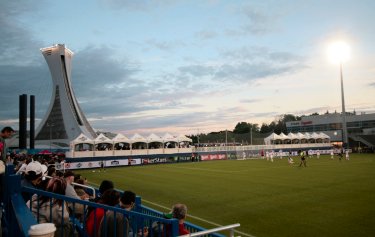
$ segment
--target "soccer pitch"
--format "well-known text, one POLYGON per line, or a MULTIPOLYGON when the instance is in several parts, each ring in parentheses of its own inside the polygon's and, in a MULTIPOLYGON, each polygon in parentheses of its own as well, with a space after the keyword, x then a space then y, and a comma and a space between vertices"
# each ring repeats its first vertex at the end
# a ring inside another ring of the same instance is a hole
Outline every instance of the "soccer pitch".
POLYGON ((340 161, 336 155, 333 161, 329 156, 314 157, 307 160, 307 168, 298 168, 299 160, 294 157, 295 165, 289 165, 286 158, 282 159, 275 158, 273 162, 262 160, 233 160, 151 165, 107 169, 106 172, 87 170, 76 171, 88 179, 91 184, 98 185, 104 179, 108 179, 114 182, 117 189, 134 191, 138 195, 142 197, 143 204, 166 213, 174 203, 185 203, 188 207, 188 216, 187 221, 209 228, 236 223, 240 223, 241 227, 237 228, 237 236, 275 237, 286 236, 321 236, 362 236, 375 236, 375 154, 352 154, 349 161, 344 160, 340 161))

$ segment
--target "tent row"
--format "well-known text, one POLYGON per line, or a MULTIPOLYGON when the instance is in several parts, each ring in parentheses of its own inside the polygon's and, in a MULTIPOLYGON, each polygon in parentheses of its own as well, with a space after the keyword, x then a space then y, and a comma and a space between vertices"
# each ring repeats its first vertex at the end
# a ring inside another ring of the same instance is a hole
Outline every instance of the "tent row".
POLYGON ((299 133, 290 133, 287 135, 283 134, 285 133, 280 133, 279 135, 275 133, 273 133, 264 139, 264 141, 266 145, 277 144, 290 144, 321 143, 329 143, 330 141, 330 137, 324 133, 323 132, 315 133, 317 132, 309 133, 303 133, 297 132, 299 133))
POLYGON ((108 138, 103 134, 98 135, 95 139, 91 139, 83 134, 81 134, 75 139, 71 142, 71 147, 74 148, 74 151, 90 151, 97 150, 95 151, 118 150, 146 149, 176 148, 187 148, 192 141, 193 140, 183 135, 175 136, 167 133, 162 137, 152 134, 146 137, 144 137, 139 134, 135 134, 129 138, 124 135, 119 133, 112 139, 108 138))

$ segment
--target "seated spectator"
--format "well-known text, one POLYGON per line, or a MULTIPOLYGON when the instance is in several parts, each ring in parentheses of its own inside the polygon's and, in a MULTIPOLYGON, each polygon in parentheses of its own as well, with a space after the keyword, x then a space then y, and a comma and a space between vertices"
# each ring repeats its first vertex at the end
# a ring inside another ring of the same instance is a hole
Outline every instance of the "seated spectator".
MULTIPOLYGON (((92 237, 95 236, 100 236, 99 228, 106 211, 102 208, 97 208, 90 212, 86 221, 86 227, 88 236, 92 237)), ((115 206, 119 204, 120 194, 119 192, 113 189, 108 189, 110 190, 105 191, 102 197, 98 203, 110 206, 115 206)), ((110 236, 112 235, 108 235, 106 236, 110 236)))
POLYGON ((96 195, 100 198, 105 191, 110 189, 114 189, 114 185, 112 181, 108 180, 103 180, 100 185, 99 189, 99 193, 96 195))
MULTIPOLYGON (((31 162, 27 165, 25 170, 24 179, 21 180, 21 185, 25 187, 37 188, 38 189, 43 189, 42 184, 42 178, 45 171, 43 166, 38 162, 36 161, 32 161, 34 162, 31 162)), ((30 199, 32 195, 30 193, 24 192, 23 191, 22 195, 26 203, 30 199)))
MULTIPOLYGON (((108 211, 106 214, 106 225, 102 222, 100 226, 100 232, 101 236, 115 236, 115 229, 114 227, 116 222, 116 236, 133 236, 132 224, 131 220, 128 216, 121 213, 116 213, 116 218, 113 211, 108 211)), ((120 199, 120 208, 130 211, 135 207, 135 202, 136 194, 131 191, 124 191, 124 192, 120 199)), ((143 230, 139 228, 137 235, 139 237, 148 237, 148 230, 146 226, 143 230)))
POLYGON ((172 209, 172 214, 173 218, 175 218, 179 220, 179 235, 185 235, 190 233, 184 226, 184 222, 186 217, 187 211, 187 206, 184 204, 175 204, 172 209))
POLYGON ((26 171, 26 169, 27 165, 33 160, 30 158, 22 158, 20 164, 19 163, 19 168, 16 173, 16 174, 20 174, 21 175, 25 173, 26 171))
MULTIPOLYGON (((90 199, 90 195, 86 193, 85 189, 82 187, 77 185, 75 186, 74 187, 75 191, 79 197, 83 200, 87 200, 90 199)), ((85 185, 85 183, 83 179, 79 179, 75 181, 75 183, 83 185, 85 185)))
MULTIPOLYGON (((69 170, 64 173, 64 177, 66 181, 67 185, 66 184, 65 196, 77 199, 81 199, 81 198, 76 192, 72 184, 74 180, 74 173, 70 170, 69 170)), ((84 206, 81 204, 74 204, 70 202, 68 203, 68 207, 71 211, 71 212, 75 211, 72 213, 75 217, 80 218, 84 213, 84 206)))
MULTIPOLYGON (((63 200, 54 199, 53 198, 51 202, 51 198, 46 196, 40 196, 34 195, 31 201, 26 202, 29 208, 31 204, 31 209, 36 218, 39 223, 46 223, 50 222, 54 223, 57 229, 54 236, 72 236, 73 232, 73 228, 72 223, 69 222, 69 214, 66 203, 63 204, 63 200), (61 235, 61 231, 64 231, 63 235, 61 235)), ((65 195, 66 185, 66 181, 62 178, 58 177, 54 177, 49 181, 47 186, 46 191, 51 192, 56 194, 65 195)))

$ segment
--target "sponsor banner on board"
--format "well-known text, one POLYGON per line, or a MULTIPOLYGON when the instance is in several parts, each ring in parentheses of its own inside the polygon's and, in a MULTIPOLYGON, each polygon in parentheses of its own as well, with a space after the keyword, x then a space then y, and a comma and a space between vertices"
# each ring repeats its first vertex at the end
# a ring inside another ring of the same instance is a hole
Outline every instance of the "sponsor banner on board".
POLYGON ((201 155, 201 159, 202 161, 209 160, 225 160, 226 158, 226 154, 204 154, 206 155, 201 155))
MULTIPOLYGON (((82 169, 108 167, 125 166, 140 165, 141 163, 141 159, 137 158, 138 159, 134 159, 110 160, 97 161, 83 162, 73 162, 65 163, 65 169, 82 169)), ((61 167, 61 163, 60 166, 58 167, 61 167)))

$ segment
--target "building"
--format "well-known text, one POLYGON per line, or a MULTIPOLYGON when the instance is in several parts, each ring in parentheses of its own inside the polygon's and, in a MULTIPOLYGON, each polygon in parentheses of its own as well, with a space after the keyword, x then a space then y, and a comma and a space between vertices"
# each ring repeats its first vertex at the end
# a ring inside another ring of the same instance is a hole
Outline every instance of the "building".
POLYGON ((51 101, 47 112, 36 131, 36 143, 41 144, 45 144, 51 146, 62 147, 69 147, 70 142, 82 133, 91 138, 95 138, 96 134, 88 122, 77 101, 71 84, 71 64, 73 55, 72 51, 66 48, 64 44, 58 44, 53 46, 40 49, 47 63, 51 73, 53 84, 51 101))
MULTIPOLYGON (((338 145, 341 145, 343 140, 342 135, 342 113, 327 113, 327 114, 307 116, 302 117, 300 121, 295 121, 287 122, 286 125, 288 133, 291 132, 295 133, 298 132, 307 132, 311 133, 314 132, 322 132, 330 136, 331 142, 338 145)), ((374 148, 375 144, 375 113, 366 114, 366 113, 357 114, 355 113, 346 113, 346 121, 347 125, 348 135, 349 144, 351 148, 361 147, 365 147, 374 148)))

